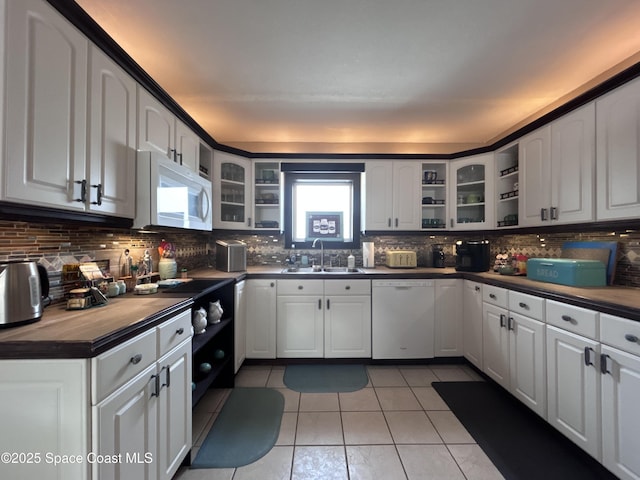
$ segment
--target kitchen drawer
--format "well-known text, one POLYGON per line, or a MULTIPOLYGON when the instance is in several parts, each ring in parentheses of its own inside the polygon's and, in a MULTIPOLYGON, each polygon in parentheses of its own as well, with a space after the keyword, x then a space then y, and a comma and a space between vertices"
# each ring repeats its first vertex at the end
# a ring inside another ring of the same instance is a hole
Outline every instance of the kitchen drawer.
POLYGON ((482 290, 483 301, 504 308, 508 308, 508 290, 503 288, 484 284, 482 290))
POLYGON ((92 404, 97 404, 122 385, 141 372, 156 361, 156 352, 157 344, 156 329, 154 328, 92 359, 92 404))
POLYGON ((545 300, 543 298, 522 293, 513 291, 510 291, 508 295, 508 307, 511 312, 515 312, 540 321, 544 321, 544 304, 545 300))
POLYGON ((601 342, 620 349, 627 352, 640 356, 640 322, 630 320, 612 315, 600 313, 600 338, 601 342))
POLYGON ((598 339, 598 312, 550 300, 546 300, 546 323, 578 334, 596 340, 598 339))
POLYGON ((309 280, 298 279, 294 280, 277 280, 277 295, 323 295, 324 291, 323 280, 309 280))
POLYGON ((339 280, 326 280, 324 284, 324 291, 325 295, 371 295, 371 284, 370 280, 362 280, 354 279, 350 280, 344 279, 339 280))
POLYGON ((166 353, 183 341, 191 336, 191 310, 187 310, 160 324, 157 328, 157 335, 158 345, 157 354, 158 358, 166 353))

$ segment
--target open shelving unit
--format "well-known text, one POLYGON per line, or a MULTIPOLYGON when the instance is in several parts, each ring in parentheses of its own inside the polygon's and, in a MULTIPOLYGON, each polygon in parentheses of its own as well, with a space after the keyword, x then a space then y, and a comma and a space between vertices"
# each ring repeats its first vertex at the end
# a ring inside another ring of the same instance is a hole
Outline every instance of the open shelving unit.
POLYGON ((421 197, 422 211, 421 226, 423 230, 432 229, 441 229, 446 228, 447 210, 447 162, 426 162, 422 164, 422 174, 421 187, 422 199, 421 197))
POLYGON ((496 153, 496 168, 497 172, 496 193, 497 197, 496 202, 496 219, 498 228, 511 227, 517 227, 519 223, 518 219, 519 199, 519 168, 518 145, 514 144, 496 153))

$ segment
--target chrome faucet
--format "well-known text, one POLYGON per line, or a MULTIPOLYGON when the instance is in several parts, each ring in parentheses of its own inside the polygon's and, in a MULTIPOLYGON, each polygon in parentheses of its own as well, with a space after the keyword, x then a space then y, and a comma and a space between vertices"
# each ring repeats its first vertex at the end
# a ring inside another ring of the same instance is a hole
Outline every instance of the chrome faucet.
POLYGON ((320 242, 321 246, 321 264, 320 266, 321 270, 324 270, 324 244, 322 239, 318 238, 316 238, 313 242, 312 244, 312 248, 315 248, 317 242, 320 242))

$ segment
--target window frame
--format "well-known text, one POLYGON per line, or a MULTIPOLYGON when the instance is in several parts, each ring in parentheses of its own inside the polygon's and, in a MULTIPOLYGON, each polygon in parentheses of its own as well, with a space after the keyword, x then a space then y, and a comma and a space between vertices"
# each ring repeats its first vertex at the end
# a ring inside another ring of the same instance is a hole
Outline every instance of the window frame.
POLYGON ((361 197, 362 171, 364 171, 364 164, 361 171, 359 164, 346 170, 343 164, 339 170, 332 164, 326 164, 312 168, 306 167, 298 170, 291 164, 283 164, 284 180, 284 199, 283 220, 285 248, 306 249, 312 249, 312 241, 293 241, 293 207, 292 203, 293 193, 293 185, 299 180, 347 180, 351 181, 353 190, 352 223, 353 239, 349 242, 340 242, 326 241, 323 247, 334 250, 360 249, 361 216, 361 197), (333 165, 328 168, 324 165, 333 165))

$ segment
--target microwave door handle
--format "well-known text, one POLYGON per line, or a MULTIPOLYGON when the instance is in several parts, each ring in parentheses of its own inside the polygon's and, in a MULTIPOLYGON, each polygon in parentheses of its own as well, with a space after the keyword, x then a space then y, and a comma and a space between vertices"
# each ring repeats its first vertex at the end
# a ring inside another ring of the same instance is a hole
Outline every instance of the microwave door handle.
POLYGON ((200 200, 201 220, 205 220, 207 217, 209 213, 210 207, 210 200, 208 195, 207 194, 206 190, 202 189, 201 192, 200 196, 200 200))

